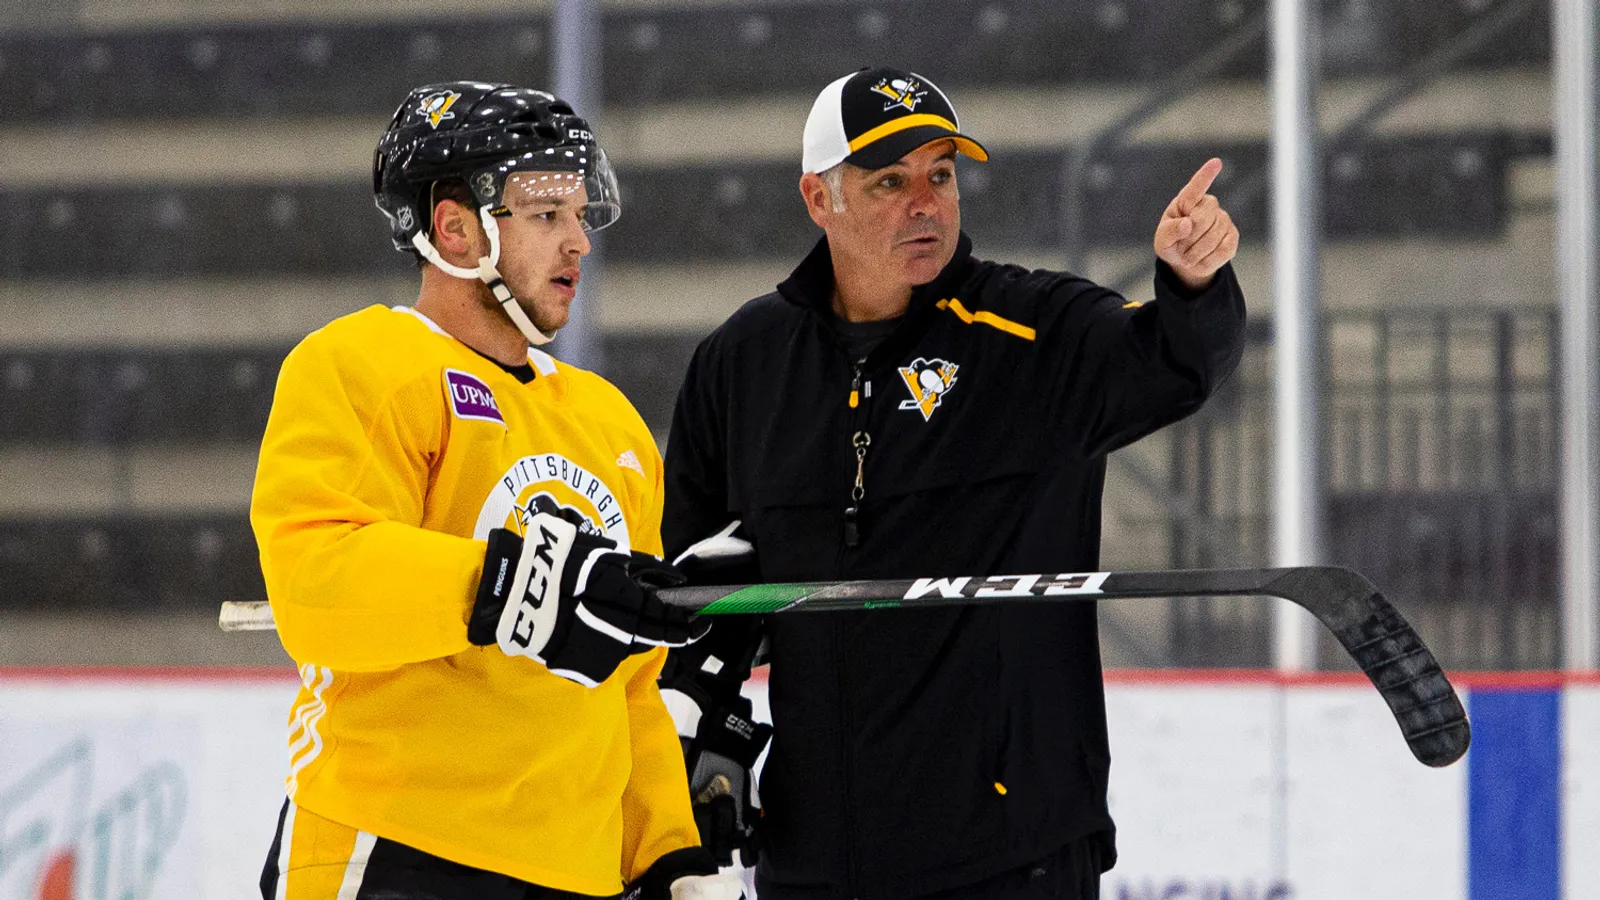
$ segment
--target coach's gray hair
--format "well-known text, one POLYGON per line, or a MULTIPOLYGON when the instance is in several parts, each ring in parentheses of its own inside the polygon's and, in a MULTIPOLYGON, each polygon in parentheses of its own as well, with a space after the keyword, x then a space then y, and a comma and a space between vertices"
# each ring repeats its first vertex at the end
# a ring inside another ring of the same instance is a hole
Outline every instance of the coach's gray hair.
POLYGON ((842 191, 844 162, 840 162, 834 166, 819 173, 819 176, 827 186, 831 197, 832 211, 836 213, 844 212, 846 208, 842 191))

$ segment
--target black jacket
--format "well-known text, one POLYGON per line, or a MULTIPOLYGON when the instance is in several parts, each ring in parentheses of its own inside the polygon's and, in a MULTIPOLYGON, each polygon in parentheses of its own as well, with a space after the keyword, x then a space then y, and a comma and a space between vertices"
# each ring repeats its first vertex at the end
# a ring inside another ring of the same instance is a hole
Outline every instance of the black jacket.
MULTIPOLYGON (((1155 300, 1140 306, 1077 276, 973 260, 966 235, 938 279, 916 290, 900 326, 858 367, 847 357, 831 326, 832 265, 825 238, 775 293, 751 300, 698 347, 678 399, 667 451, 664 532, 668 558, 737 517, 745 521, 766 582, 1096 570, 1106 454, 1196 410, 1240 360, 1245 312, 1231 266, 1197 297, 1188 295, 1169 269, 1158 263, 1155 300), (860 501, 852 500, 858 466, 856 434, 868 435, 860 501)), ((1106 797, 1109 757, 1094 604, 1066 603, 770 616, 770 699, 776 732, 762 778, 760 889, 763 897, 894 898, 964 885, 1044 856, 1074 839, 1101 832, 1107 866, 1114 858, 1106 797)))

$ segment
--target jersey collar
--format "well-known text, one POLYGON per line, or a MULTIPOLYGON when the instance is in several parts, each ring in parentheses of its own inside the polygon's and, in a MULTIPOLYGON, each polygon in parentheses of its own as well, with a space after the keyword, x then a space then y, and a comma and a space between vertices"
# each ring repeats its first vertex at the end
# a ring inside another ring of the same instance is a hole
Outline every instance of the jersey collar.
MULTIPOLYGON (((541 376, 555 375, 557 371, 555 360, 548 353, 530 346, 528 350, 528 363, 541 376)), ((412 307, 398 306, 391 307, 393 311, 413 316, 435 333, 459 341, 430 318, 412 307)))

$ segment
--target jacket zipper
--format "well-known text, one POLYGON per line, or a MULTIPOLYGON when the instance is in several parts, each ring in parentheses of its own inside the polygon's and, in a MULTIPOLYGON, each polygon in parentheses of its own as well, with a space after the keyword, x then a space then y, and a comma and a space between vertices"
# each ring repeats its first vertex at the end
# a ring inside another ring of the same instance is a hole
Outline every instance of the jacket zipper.
MULTIPOLYGON (((865 497, 864 476, 864 463, 871 441, 870 433, 862 427, 852 432, 851 443, 857 462, 855 476, 850 496, 851 501, 844 511, 844 546, 848 549, 853 549, 860 545, 860 504, 865 497)), ((853 364, 853 376, 849 403, 852 410, 860 409, 863 387, 862 360, 853 364)), ((853 424, 861 424, 862 413, 858 412, 851 416, 853 424)))
MULTIPOLYGON (((864 475, 865 458, 872 439, 865 426, 866 411, 863 401, 870 398, 870 384, 864 383, 863 360, 853 361, 851 390, 849 400, 852 428, 851 444, 856 460, 856 470, 850 496, 851 500, 844 512, 843 549, 840 554, 842 567, 844 552, 858 547, 860 543, 860 505, 865 496, 864 475)), ((850 806, 853 795, 853 755, 851 744, 855 737, 845 665, 846 634, 835 618, 835 645, 838 650, 838 685, 843 734, 844 857, 847 893, 855 897, 858 880, 855 861, 855 819, 850 806)))

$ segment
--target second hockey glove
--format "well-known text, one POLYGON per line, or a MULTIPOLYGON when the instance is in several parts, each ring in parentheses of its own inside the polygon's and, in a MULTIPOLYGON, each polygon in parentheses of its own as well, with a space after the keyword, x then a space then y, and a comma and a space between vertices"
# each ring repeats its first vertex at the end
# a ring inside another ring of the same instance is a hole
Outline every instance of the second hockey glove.
POLYGON ((645 652, 657 646, 680 647, 701 637, 710 625, 660 601, 655 590, 683 583, 681 575, 664 562, 642 553, 622 554, 612 540, 580 531, 574 521, 543 511, 530 519, 525 537, 503 528, 490 532, 482 579, 468 627, 468 641, 481 646, 496 644, 508 655, 528 657, 544 665, 554 674, 592 688, 608 678, 630 653, 645 652))

